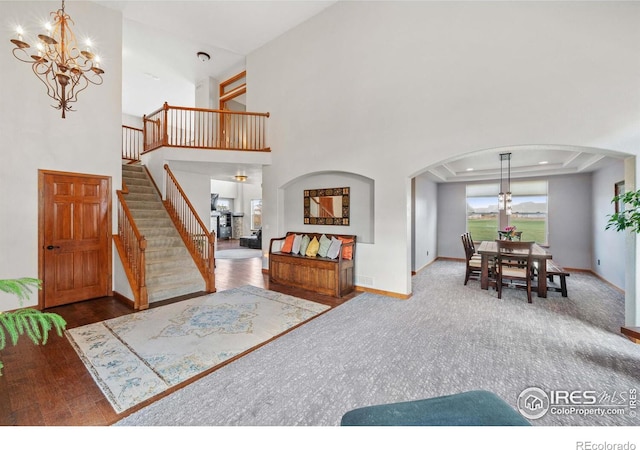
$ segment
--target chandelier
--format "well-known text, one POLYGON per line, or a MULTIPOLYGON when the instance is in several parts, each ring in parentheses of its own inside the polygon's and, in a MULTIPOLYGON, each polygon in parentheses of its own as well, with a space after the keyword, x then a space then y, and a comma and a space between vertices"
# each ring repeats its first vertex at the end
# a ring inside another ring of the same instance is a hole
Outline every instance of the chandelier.
POLYGON ((501 167, 500 172, 500 191, 498 195, 498 204, 499 210, 505 210, 506 215, 512 215, 512 194, 510 188, 510 167, 511 153, 501 153, 500 156, 501 167), (503 187, 503 162, 508 160, 507 179, 507 191, 505 194, 503 187))
POLYGON ((33 72, 47 88, 47 95, 57 102, 53 107, 62 111, 62 119, 67 111, 72 111, 72 103, 76 102, 78 94, 87 88, 89 84, 98 85, 103 83, 102 75, 105 71, 100 68, 100 58, 91 51, 91 45, 89 41, 82 51, 78 46, 74 33, 70 28, 70 24, 75 24, 69 15, 65 13, 65 5, 63 0, 61 8, 55 12, 50 12, 54 23, 45 25, 46 34, 38 34, 38 41, 32 54, 27 50, 32 47, 23 40, 23 30, 19 26, 16 30, 18 35, 17 39, 10 39, 15 46, 12 51, 14 56, 21 61, 31 64, 33 72))

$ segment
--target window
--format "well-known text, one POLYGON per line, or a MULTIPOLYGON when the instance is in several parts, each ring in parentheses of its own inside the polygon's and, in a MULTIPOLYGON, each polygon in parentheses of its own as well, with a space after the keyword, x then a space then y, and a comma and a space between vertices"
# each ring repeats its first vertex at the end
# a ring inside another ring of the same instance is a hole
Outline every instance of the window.
POLYGON ((547 181, 523 181, 523 182, 511 182, 512 198, 512 214, 509 219, 509 225, 516 226, 517 231, 522 231, 522 240, 527 241, 534 241, 539 244, 547 244, 548 192, 548 185, 547 181))
POLYGON ((260 229, 262 226, 261 214, 262 206, 262 202, 261 198, 256 200, 251 200, 251 230, 254 231, 260 229))
POLYGON ((493 183, 467 185, 466 190, 467 230, 475 241, 492 240, 497 238, 497 231, 508 226, 516 226, 516 230, 522 233, 522 240, 529 241, 534 241, 539 244, 547 244, 547 196, 548 185, 547 181, 520 181, 511 183, 512 201, 512 214, 508 217, 504 210, 498 210, 498 200, 499 184, 493 183))
POLYGON ((471 235, 474 241, 491 240, 496 239, 499 226, 498 196, 499 186, 496 182, 492 184, 483 184, 467 185, 466 191, 467 219, 467 230, 471 235))

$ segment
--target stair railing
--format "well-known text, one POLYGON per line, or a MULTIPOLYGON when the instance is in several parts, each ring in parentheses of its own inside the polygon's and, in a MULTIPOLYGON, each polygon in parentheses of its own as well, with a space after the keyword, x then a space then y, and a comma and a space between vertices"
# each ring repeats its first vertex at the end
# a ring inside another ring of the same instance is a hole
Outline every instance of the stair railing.
POLYGON ((215 258, 214 253, 215 233, 209 231, 198 215, 167 164, 165 164, 166 178, 165 207, 173 221, 187 248, 191 254, 206 283, 206 291, 215 293, 215 258))
POLYGON ((140 161, 140 155, 143 151, 144 141, 143 129, 122 125, 122 159, 128 160, 132 162, 136 162, 140 161))
POLYGON ((121 259, 126 274, 134 295, 134 309, 139 310, 147 309, 149 304, 146 284, 145 279, 145 252, 147 245, 147 241, 141 234, 134 222, 131 212, 127 204, 123 194, 129 193, 123 181, 124 190, 116 190, 118 201, 118 234, 114 236, 114 242, 121 259))

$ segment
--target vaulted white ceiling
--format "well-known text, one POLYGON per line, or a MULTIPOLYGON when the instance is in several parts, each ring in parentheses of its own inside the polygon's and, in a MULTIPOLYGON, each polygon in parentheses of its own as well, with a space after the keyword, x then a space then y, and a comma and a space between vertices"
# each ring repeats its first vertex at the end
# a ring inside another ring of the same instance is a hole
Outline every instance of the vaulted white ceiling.
MULTIPOLYGON (((335 0, 312 1, 289 0, 269 1, 100 1, 94 1, 100 5, 121 11, 123 15, 123 113, 138 116, 153 112, 166 101, 170 104, 188 106, 182 99, 193 98, 197 81, 210 78, 222 80, 245 69, 245 57, 258 48, 334 4, 335 0), (208 53, 212 59, 203 63, 196 55, 200 51, 208 53)), ((72 4, 67 8, 72 12, 72 4)))
MULTIPOLYGON (((312 0, 216 1, 178 1, 172 0, 154 1, 96 1, 98 4, 121 11, 123 16, 123 113, 139 116, 150 113, 160 107, 166 100, 169 104, 184 105, 183 98, 193 98, 195 85, 201 80, 211 78, 222 80, 244 69, 246 56, 280 35, 300 24, 334 4, 336 0, 316 1, 312 0), (201 50, 212 56, 209 61, 203 62, 195 56, 201 50)), ((551 146, 522 146, 481 151, 428 168, 426 172, 435 182, 449 182, 500 179, 500 153, 511 152, 511 174, 512 178, 589 172, 609 163, 611 157, 591 149, 551 146)), ((214 176, 219 179, 229 179, 239 168, 216 165, 215 170, 227 170, 214 176)), ((253 167, 246 170, 261 172, 253 167)))

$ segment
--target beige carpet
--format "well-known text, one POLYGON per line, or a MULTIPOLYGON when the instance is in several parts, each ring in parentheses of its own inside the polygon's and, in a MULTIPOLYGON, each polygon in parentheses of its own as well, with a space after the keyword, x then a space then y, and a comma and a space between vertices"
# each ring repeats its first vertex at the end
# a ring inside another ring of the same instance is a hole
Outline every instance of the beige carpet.
MULTIPOLYGON (((439 260, 412 278, 413 296, 405 300, 364 293, 330 310, 301 327, 123 419, 118 425, 190 426, 203 425, 230 426, 336 426, 347 411, 364 406, 422 399, 480 389, 491 391, 516 408, 519 395, 527 388, 537 387, 546 391, 596 391, 598 406, 613 405, 623 413, 604 412, 599 414, 553 411, 531 422, 538 426, 639 426, 640 422, 629 396, 640 386, 640 347, 618 333, 624 321, 624 296, 596 277, 585 273, 572 273, 568 280, 569 297, 551 292, 547 298, 534 297, 532 304, 528 304, 525 291, 506 288, 500 300, 495 291, 483 291, 476 280, 463 286, 465 263, 439 260)), ((593 439, 587 430, 580 430, 576 440, 593 439)), ((432 447, 431 429, 423 435, 426 446, 432 447)), ((528 434, 512 446, 522 446, 532 434, 528 434)), ((410 430, 402 430, 393 442, 397 443, 410 430)), ((447 442, 440 448, 474 448, 451 445, 447 442)), ((575 437, 565 447, 576 448, 575 437)))

